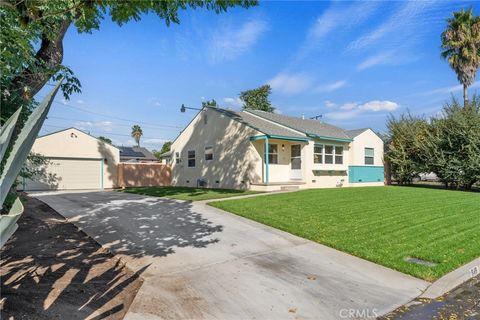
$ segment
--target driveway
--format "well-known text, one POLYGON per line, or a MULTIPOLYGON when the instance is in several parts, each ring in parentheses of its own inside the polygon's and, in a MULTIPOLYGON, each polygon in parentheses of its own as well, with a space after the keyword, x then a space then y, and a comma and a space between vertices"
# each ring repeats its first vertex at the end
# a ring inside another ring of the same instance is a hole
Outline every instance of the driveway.
POLYGON ((372 318, 390 311, 414 299, 428 286, 426 282, 321 245, 208 206, 200 202, 187 202, 122 193, 108 192, 59 193, 34 194, 103 245, 121 257, 134 271, 148 267, 143 274, 145 281, 131 306, 126 319, 306 319, 372 318))

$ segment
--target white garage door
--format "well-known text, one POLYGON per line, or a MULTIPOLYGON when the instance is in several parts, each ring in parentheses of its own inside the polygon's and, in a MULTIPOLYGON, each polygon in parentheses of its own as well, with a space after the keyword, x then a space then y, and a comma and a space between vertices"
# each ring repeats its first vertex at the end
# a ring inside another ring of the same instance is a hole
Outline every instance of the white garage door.
POLYGON ((33 180, 26 180, 24 190, 53 190, 96 189, 102 189, 102 160, 98 159, 86 160, 88 159, 49 159, 50 163, 45 169, 45 174, 40 178, 36 178, 33 180))

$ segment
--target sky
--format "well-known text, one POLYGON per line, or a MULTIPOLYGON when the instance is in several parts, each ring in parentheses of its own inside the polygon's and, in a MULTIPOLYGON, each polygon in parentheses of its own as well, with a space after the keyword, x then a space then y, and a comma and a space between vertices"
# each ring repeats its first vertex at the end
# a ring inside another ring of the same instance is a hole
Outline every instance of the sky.
MULTIPOLYGON (((59 94, 42 129, 43 134, 74 126, 95 136, 107 136, 117 145, 129 146, 135 144, 130 135, 132 125, 138 124, 143 128, 142 146, 158 150, 165 141, 173 140, 195 115, 195 110, 180 113, 180 105, 199 109, 202 101, 214 99, 223 107, 240 110, 239 92, 269 83, 272 88, 271 101, 277 112, 285 115, 310 117, 322 115, 322 121, 347 129, 368 127, 383 133, 387 117, 409 111, 414 114, 431 116, 439 113, 444 103, 454 95, 460 98, 462 91, 455 74, 440 56, 440 35, 453 11, 473 7, 475 13, 480 13, 478 3, 451 1, 380 2, 312 1, 305 2, 269 1, 251 9, 235 8, 219 15, 205 10, 188 10, 180 13, 180 24, 167 25, 154 14, 144 15, 140 21, 119 26, 106 17, 99 30, 80 34, 72 26, 64 38, 64 64, 73 70, 82 83, 82 94, 73 94, 68 102, 59 94)), ((38 100, 52 87, 48 86, 38 94, 38 100)), ((472 85, 471 94, 480 86, 478 81, 472 85)))

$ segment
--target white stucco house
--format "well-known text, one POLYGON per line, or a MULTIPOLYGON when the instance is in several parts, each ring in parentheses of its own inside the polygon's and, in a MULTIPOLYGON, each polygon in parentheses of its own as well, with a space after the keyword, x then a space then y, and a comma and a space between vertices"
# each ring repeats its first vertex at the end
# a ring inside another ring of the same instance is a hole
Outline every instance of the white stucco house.
POLYGON ((384 184, 383 150, 383 140, 371 129, 346 130, 318 121, 287 116, 255 110, 236 111, 213 107, 204 107, 193 119, 175 140, 171 148, 172 184, 179 186, 243 189, 270 191, 292 188, 313 188, 363 186, 376 186, 384 184))
POLYGON ((28 191, 35 190, 57 190, 80 189, 104 189, 116 187, 117 175, 117 165, 120 160, 120 153, 118 148, 102 141, 82 131, 75 128, 69 128, 44 135, 37 138, 32 147, 32 152, 40 154, 48 160, 48 164, 42 169, 44 173, 41 177, 36 177, 32 180, 28 179, 21 179, 19 187, 24 190, 28 191))

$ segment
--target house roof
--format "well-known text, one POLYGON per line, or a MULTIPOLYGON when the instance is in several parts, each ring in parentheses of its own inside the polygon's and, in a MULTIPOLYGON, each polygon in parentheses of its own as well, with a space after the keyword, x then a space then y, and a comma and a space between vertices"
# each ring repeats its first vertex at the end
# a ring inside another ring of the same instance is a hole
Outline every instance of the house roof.
POLYGON ((150 151, 145 148, 141 147, 129 147, 119 146, 120 152, 120 158, 123 159, 132 159, 151 160, 158 160, 150 151))
POLYGON ((310 119, 305 119, 277 114, 258 110, 249 110, 245 113, 250 113, 257 116, 274 122, 293 129, 304 133, 310 135, 316 136, 322 138, 330 138, 346 140, 351 140, 351 138, 346 131, 338 127, 325 123, 310 119))
POLYGON ((270 122, 243 111, 242 112, 218 108, 211 107, 211 109, 216 111, 233 119, 257 130, 263 133, 270 136, 288 137, 297 138, 306 138, 305 135, 299 132, 283 127, 280 125, 270 122))
POLYGON ((358 129, 348 130, 346 131, 347 135, 352 139, 364 132, 370 129, 368 128, 360 128, 362 129, 358 129))

